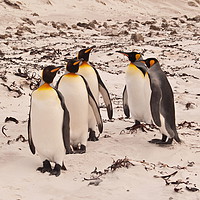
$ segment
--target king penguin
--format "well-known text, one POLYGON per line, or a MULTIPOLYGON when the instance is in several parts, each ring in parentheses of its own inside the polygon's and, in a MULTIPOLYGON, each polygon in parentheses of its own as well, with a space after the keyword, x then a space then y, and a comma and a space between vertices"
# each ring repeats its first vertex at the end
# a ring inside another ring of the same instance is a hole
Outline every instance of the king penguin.
POLYGON ((32 93, 31 98, 30 110, 29 114, 28 127, 28 140, 30 149, 33 154, 38 153, 41 158, 43 162, 43 167, 39 167, 37 170, 43 173, 46 172, 50 172, 51 175, 59 176, 61 169, 66 169, 64 165, 64 157, 66 153, 70 153, 70 142, 69 113, 65 105, 62 94, 56 89, 50 86, 57 72, 61 67, 47 66, 43 71, 42 78, 44 82, 41 86, 32 93), (54 170, 52 168, 50 162, 54 162, 55 164, 54 170))
POLYGON ((178 133, 176 129, 175 121, 175 117, 174 98, 173 92, 169 82, 165 74, 162 70, 160 65, 157 59, 153 58, 149 58, 145 60, 144 61, 148 68, 148 74, 150 82, 151 93, 150 102, 150 106, 152 117, 154 122, 158 127, 162 135, 162 139, 153 139, 148 142, 152 143, 161 144, 171 144, 174 138, 179 144, 181 141, 178 135, 178 133))
POLYGON ((79 69, 79 65, 81 61, 76 59, 71 59, 67 61, 67 65, 66 67, 67 73, 61 77, 57 83, 57 87, 64 97, 66 105, 69 111, 70 119, 70 142, 74 149, 75 153, 86 153, 86 145, 88 137, 88 120, 89 104, 91 107, 93 112, 96 119, 99 130, 101 133, 103 130, 103 125, 102 120, 98 106, 88 85, 86 80, 82 76, 77 74, 79 69))
POLYGON ((128 52, 116 51, 126 56, 127 56, 130 62, 127 69, 125 73, 125 77, 126 83, 125 87, 123 91, 123 107, 126 117, 130 117, 130 115, 135 120, 135 124, 131 127, 126 128, 128 129, 132 129, 133 130, 139 128, 141 128, 143 132, 144 130, 144 126, 139 122, 152 123, 150 109, 147 109, 148 105, 149 105, 148 101, 148 97, 145 95, 150 93, 150 88, 146 79, 146 75, 147 69, 144 63, 140 62, 143 59, 141 54, 136 52, 128 52), (149 92, 145 92, 145 90, 149 90, 149 92))
MULTIPOLYGON (((91 50, 96 46, 91 46, 93 47, 83 49, 78 52, 77 59, 82 59, 83 61, 81 65, 80 64, 78 73, 83 76, 86 80, 97 103, 99 106, 99 93, 101 93, 107 109, 108 118, 111 119, 112 119, 113 114, 113 110, 111 101, 109 93, 99 74, 97 70, 88 63, 89 59, 89 57, 91 50)), ((97 123, 96 122, 95 117, 91 108, 90 106, 89 111, 89 119, 88 123, 89 129, 89 136, 88 140, 93 141, 97 141, 98 139, 95 134, 96 126, 97 123)))

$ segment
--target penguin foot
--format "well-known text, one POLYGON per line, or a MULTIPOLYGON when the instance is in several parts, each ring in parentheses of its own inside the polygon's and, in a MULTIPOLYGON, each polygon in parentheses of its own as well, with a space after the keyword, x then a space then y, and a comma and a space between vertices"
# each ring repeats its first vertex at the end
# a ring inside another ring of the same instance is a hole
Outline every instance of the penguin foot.
POLYGON ((74 148, 74 153, 77 154, 82 154, 86 152, 86 146, 82 144, 77 148, 74 148))
POLYGON ((142 131, 143 132, 148 132, 144 129, 146 128, 145 125, 141 124, 136 124, 130 127, 124 128, 127 130, 134 131, 140 128, 142 131))
POLYGON ((166 141, 161 140, 163 139, 153 139, 148 142, 151 143, 158 144, 162 146, 165 145, 172 144, 173 138, 170 138, 166 141))
POLYGON ((89 136, 88 141, 94 141, 94 142, 99 140, 98 137, 96 137, 95 133, 96 132, 91 129, 89 129, 89 136))
POLYGON ((163 143, 165 142, 160 139, 153 139, 147 142, 157 144, 163 143))
POLYGON ((56 163, 54 168, 50 173, 50 175, 55 175, 57 178, 61 173, 61 167, 62 169, 61 165, 57 164, 56 163))
POLYGON ((51 165, 49 161, 48 160, 44 160, 46 161, 43 161, 43 167, 36 168, 38 169, 36 170, 42 172, 40 173, 51 172, 52 170, 51 165))
POLYGON ((64 161, 61 168, 61 169, 65 171, 67 170, 67 169, 64 164, 64 161))

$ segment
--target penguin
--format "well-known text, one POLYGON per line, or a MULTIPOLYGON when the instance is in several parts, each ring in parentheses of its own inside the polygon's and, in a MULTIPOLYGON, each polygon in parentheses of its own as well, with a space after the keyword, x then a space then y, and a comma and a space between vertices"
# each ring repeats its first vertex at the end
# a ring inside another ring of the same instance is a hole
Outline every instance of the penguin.
MULTIPOLYGON (((152 123, 150 109, 151 108, 147 109, 148 105, 148 98, 150 98, 145 95, 145 90, 150 90, 150 87, 148 86, 148 82, 146 79, 146 75, 147 69, 144 63, 140 62, 143 59, 141 54, 137 52, 130 52, 116 51, 126 56, 127 56, 130 62, 127 69, 125 73, 125 76, 126 84, 123 91, 123 106, 124 112, 127 118, 131 117, 135 120, 135 124, 131 127, 127 127, 126 129, 129 129, 134 130, 141 127, 142 131, 145 131, 144 126, 139 122, 143 122, 151 124, 152 123)), ((148 91, 147 94, 149 93, 148 91)))
POLYGON ((33 154, 37 152, 43 162, 43 166, 36 169, 43 173, 48 172, 52 175, 59 176, 61 172, 61 169, 66 170, 64 163, 64 157, 66 153, 70 153, 70 130, 69 121, 70 121, 68 109, 65 105, 63 97, 61 93, 56 89, 50 86, 58 70, 64 66, 56 67, 51 65, 44 68, 42 76, 43 84, 37 89, 32 92, 31 96, 29 117, 28 124, 28 140, 30 149, 33 154), (51 162, 55 163, 55 167, 52 169, 50 161, 51 162))
MULTIPOLYGON (((111 119, 112 119, 113 115, 113 110, 111 101, 109 93, 99 74, 97 70, 88 63, 89 59, 89 56, 92 49, 96 47, 95 46, 91 46, 93 47, 83 49, 78 52, 77 59, 82 59, 82 63, 79 67, 79 69, 78 74, 82 75, 86 80, 97 103, 99 106, 99 94, 101 93, 107 109, 108 118, 111 119)), ((91 108, 90 106, 89 111, 89 136, 88 140, 91 141, 96 141, 98 140, 98 136, 97 138, 95 132, 96 126, 96 122, 95 117, 91 108)))
POLYGON ((149 77, 150 83, 151 92, 150 103, 150 108, 153 120, 155 124, 159 129, 162 135, 162 139, 153 139, 149 141, 150 143, 161 144, 172 144, 173 139, 175 139, 178 143, 182 143, 178 135, 178 133, 176 129, 175 120, 174 96, 171 86, 165 74, 162 70, 160 65, 157 59, 155 58, 149 58, 145 60, 144 61, 148 68, 147 72, 149 77))
POLYGON ((74 149, 75 153, 86 153, 86 145, 88 137, 88 120, 89 104, 92 109, 97 122, 98 127, 100 132, 104 131, 103 130, 103 125, 102 120, 98 106, 86 80, 81 75, 77 74, 81 60, 73 59, 68 59, 66 69, 67 73, 62 76, 57 83, 57 87, 59 91, 64 95, 65 103, 69 111, 70 119, 70 143, 74 149))

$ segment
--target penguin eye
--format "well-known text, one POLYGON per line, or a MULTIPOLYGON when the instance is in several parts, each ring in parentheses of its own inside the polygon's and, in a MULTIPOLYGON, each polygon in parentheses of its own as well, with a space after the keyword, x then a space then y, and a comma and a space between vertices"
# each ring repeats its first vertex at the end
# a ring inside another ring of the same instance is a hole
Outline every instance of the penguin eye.
POLYGON ((136 54, 135 56, 136 60, 139 60, 141 56, 140 54, 136 54))
POLYGON ((155 60, 150 60, 150 67, 154 65, 155 64, 155 60))

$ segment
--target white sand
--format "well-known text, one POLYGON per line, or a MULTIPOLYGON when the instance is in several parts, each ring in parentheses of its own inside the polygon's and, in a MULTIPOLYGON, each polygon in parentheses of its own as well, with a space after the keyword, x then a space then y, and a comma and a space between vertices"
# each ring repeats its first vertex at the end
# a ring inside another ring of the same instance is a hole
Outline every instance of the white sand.
POLYGON ((198 7, 190 6, 186 0, 174 1, 166 1, 157 0, 153 1, 113 0, 77 0, 71 1, 57 0, 50 0, 52 5, 47 4, 48 0, 17 1, 21 9, 15 9, 0 0, 0 35, 10 34, 13 36, 0 40, 0 48, 6 59, 1 59, 0 74, 6 71, 7 83, 0 77, 0 128, 5 125, 7 137, 0 133, 0 200, 14 199, 19 200, 33 200, 37 199, 50 200, 59 199, 68 200, 93 199, 98 200, 107 199, 114 200, 123 199, 130 200, 134 199, 141 200, 157 199, 168 200, 200 200, 199 192, 191 192, 186 190, 186 186, 200 188, 200 145, 199 141, 200 107, 200 94, 199 85, 200 73, 199 69, 200 63, 200 37, 199 33, 200 23, 186 19, 183 15, 192 18, 198 15, 200 10, 199 1, 191 1, 198 7), (42 163, 38 155, 31 155, 27 142, 15 141, 20 134, 27 139, 27 123, 31 90, 29 88, 30 81, 14 75, 18 68, 26 67, 31 75, 34 71, 38 76, 41 72, 37 69, 48 64, 64 64, 63 60, 69 52, 68 57, 74 57, 83 46, 93 46, 97 46, 91 54, 90 59, 98 70, 111 95, 114 108, 114 118, 112 122, 107 120, 106 110, 102 107, 101 111, 103 119, 105 119, 104 130, 98 142, 88 142, 87 151, 84 155, 66 155, 65 162, 67 169, 57 178, 35 171, 42 163), (146 142, 155 137, 161 137, 160 133, 155 129, 146 133, 139 130, 135 133, 124 131, 126 127, 132 125, 133 119, 124 119, 121 97, 125 81, 124 72, 129 62, 127 58, 114 52, 118 50, 135 50, 144 53, 144 57, 155 57, 159 59, 163 70, 172 75, 168 77, 174 91, 177 125, 186 121, 185 125, 192 124, 192 128, 179 126, 178 131, 183 144, 174 143, 167 147, 162 147, 146 142), (86 178, 90 178, 91 172, 95 169, 102 171, 112 164, 113 160, 124 159, 126 156, 134 165, 127 169, 121 168, 100 177, 99 186, 91 185, 90 181, 82 181, 86 178), (169 181, 176 181, 180 180, 184 183, 178 185, 174 184, 166 185, 162 178, 155 178, 154 174, 160 176, 169 174, 178 171, 169 181), (97 19, 98 24, 92 30, 79 27, 72 29, 71 25, 81 22, 87 23, 97 19), (150 25, 141 25, 147 21, 155 21, 155 26, 161 27, 165 18, 170 29, 161 29, 157 31, 150 29, 150 25), (135 33, 141 33, 145 40, 135 43, 130 35, 135 33), (15 81, 14 88, 22 91, 23 95, 18 98, 18 93, 9 91, 5 85, 9 86, 15 81), (71 29, 63 27, 59 29, 53 28, 52 22, 65 22, 71 29), (33 33, 23 29, 22 37, 14 34, 20 29, 19 25, 23 27, 29 27, 33 33), (40 59, 52 52, 59 49, 62 54, 52 55, 46 59, 40 59), (20 123, 9 122, 4 123, 6 117, 15 117, 20 123), (35 25, 28 24, 22 20, 23 16, 29 18, 35 25), (137 20, 128 25, 124 23, 130 19, 137 20), (124 30, 128 31, 129 35, 117 34, 124 30), (174 191, 174 187, 183 188, 178 192, 174 191), (105 21, 108 26, 107 30, 102 26, 105 21), (116 36, 106 36, 106 31, 116 36), (187 102, 192 105, 186 110, 187 102), (66 33, 59 35, 60 30, 66 33), (32 16, 35 12, 40 16, 32 16), (139 27, 135 27, 134 23, 138 23, 139 27), (170 18, 178 16, 177 20, 170 18), (41 51, 34 54, 35 50, 41 51), (171 33, 176 30, 176 34, 171 33))

